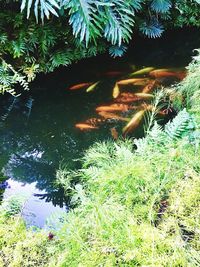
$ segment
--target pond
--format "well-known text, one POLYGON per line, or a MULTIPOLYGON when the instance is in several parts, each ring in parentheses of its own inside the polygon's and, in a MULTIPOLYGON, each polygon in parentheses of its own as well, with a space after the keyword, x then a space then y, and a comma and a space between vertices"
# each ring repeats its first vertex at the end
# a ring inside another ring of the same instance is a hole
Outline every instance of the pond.
MULTIPOLYGON (((43 227, 47 218, 53 213, 68 210, 68 199, 64 194, 64 190, 55 186, 56 171, 60 165, 67 165, 71 170, 80 167, 80 163, 77 159, 81 158, 83 152, 96 141, 111 139, 116 139, 133 114, 133 110, 123 106, 120 114, 115 112, 115 117, 107 111, 102 114, 97 114, 97 107, 119 107, 120 102, 113 98, 113 89, 120 80, 127 79, 130 73, 145 67, 160 68, 182 68, 190 62, 193 49, 199 47, 200 39, 195 29, 170 33, 166 33, 163 38, 156 40, 148 40, 138 36, 123 59, 112 59, 106 55, 99 56, 91 59, 83 60, 67 68, 60 68, 51 74, 39 76, 32 84, 30 92, 23 92, 20 97, 14 98, 8 95, 0 96, 0 170, 7 180, 7 184, 1 190, 4 199, 14 195, 23 195, 26 199, 22 214, 28 226, 33 225, 39 227, 43 227), (75 84, 89 83, 78 90, 71 90, 75 84), (87 87, 98 82, 91 92, 86 92, 87 87)), ((143 134, 143 125, 133 131, 132 135, 138 137, 143 134)), ((131 94, 132 88, 128 85, 119 89, 126 93, 131 94)), ((136 84, 134 93, 140 92, 141 85, 136 84)), ((141 105, 144 99, 138 99, 134 105, 141 105)), ((168 83, 178 81, 177 76, 168 83)), ((150 78, 145 73, 142 78, 150 78)))

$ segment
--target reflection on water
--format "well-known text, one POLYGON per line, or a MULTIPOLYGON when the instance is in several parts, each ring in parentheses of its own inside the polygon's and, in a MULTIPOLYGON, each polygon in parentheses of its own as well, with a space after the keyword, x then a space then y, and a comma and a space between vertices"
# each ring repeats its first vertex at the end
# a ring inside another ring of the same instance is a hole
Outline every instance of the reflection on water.
POLYGON ((65 90, 57 89, 59 93, 49 92, 46 90, 40 90, 23 95, 16 99, 10 96, 1 96, 0 100, 2 104, 0 112, 1 121, 0 130, 0 168, 5 176, 9 179, 9 184, 11 188, 5 188, 4 198, 9 196, 9 195, 28 192, 30 195, 27 200, 23 211, 23 215, 28 225, 32 224, 40 227, 43 226, 46 218, 52 212, 65 209, 69 203, 69 198, 65 196, 63 188, 55 186, 55 179, 56 171, 61 163, 66 164, 72 169, 76 168, 80 165, 75 159, 80 158, 82 151, 95 141, 106 137, 107 125, 101 132, 89 134, 80 132, 74 126, 80 118, 90 116, 94 102, 90 97, 81 97, 81 93, 72 96, 65 90))
MULTIPOLYGON (((173 43, 173 38, 167 43, 165 38, 157 41, 142 41, 132 50, 122 59, 113 59, 103 56, 83 61, 68 68, 59 69, 52 74, 40 76, 33 84, 31 92, 24 93, 18 99, 7 95, 0 97, 0 169, 7 178, 10 188, 5 188, 4 196, 5 198, 13 194, 28 194, 23 211, 23 215, 29 225, 43 226, 46 218, 51 213, 60 210, 67 210, 69 199, 64 196, 63 189, 55 186, 55 175, 60 163, 66 164, 72 169, 79 167, 79 162, 73 159, 81 158, 82 152, 96 141, 111 138, 116 139, 121 129, 126 125, 126 121, 101 117, 103 122, 99 130, 91 131, 82 131, 74 126, 82 122, 96 123, 97 107, 108 108, 108 104, 118 104, 111 107, 113 109, 121 109, 126 112, 127 103, 120 107, 117 101, 113 102, 113 89, 116 83, 128 73, 133 72, 133 64, 139 68, 152 66, 156 68, 167 67, 181 67, 187 65, 190 59, 192 49, 199 47, 198 38, 191 38, 197 43, 190 45, 184 40, 186 36, 183 32, 183 36, 173 43), (74 85, 85 82, 95 83, 100 80, 95 90, 88 92, 80 90, 67 90, 74 85)), ((140 136, 141 131, 134 131, 134 136, 140 136)), ((108 116, 105 112, 100 115, 108 116)), ((128 117, 132 114, 126 113, 128 117)))
POLYGON ((45 190, 42 191, 37 189, 36 184, 36 183, 26 184, 9 179, 8 182, 9 186, 10 187, 5 190, 4 195, 5 199, 13 195, 19 195, 20 197, 24 197, 25 201, 25 203, 24 207, 22 211, 22 217, 25 219, 27 226, 35 225, 39 227, 43 227, 47 218, 51 216, 53 213, 63 211, 67 211, 67 207, 65 206, 61 208, 58 206, 56 206, 50 202, 45 202, 47 201, 42 200, 35 195, 40 194, 46 194, 45 190))

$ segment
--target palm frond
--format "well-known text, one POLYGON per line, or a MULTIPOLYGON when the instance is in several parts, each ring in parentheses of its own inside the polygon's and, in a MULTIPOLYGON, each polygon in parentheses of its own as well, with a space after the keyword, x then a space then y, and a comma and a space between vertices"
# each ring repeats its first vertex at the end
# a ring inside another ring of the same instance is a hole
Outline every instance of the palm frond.
POLYGON ((26 8, 27 12, 27 18, 29 18, 32 6, 34 6, 34 11, 37 22, 38 20, 38 14, 40 10, 40 17, 42 21, 44 21, 44 17, 47 17, 49 20, 50 14, 57 16, 58 16, 57 10, 60 8, 59 5, 59 0, 22 0, 21 5, 21 11, 25 10, 26 8))
POLYGON ((157 19, 157 18, 153 17, 155 18, 153 18, 148 22, 143 22, 139 28, 141 32, 145 35, 150 38, 156 38, 161 36, 164 30, 163 26, 162 25, 157 19))
POLYGON ((151 3, 151 9, 158 13, 166 13, 171 8, 172 4, 173 3, 169 0, 153 0, 151 3))
POLYGON ((95 37, 100 36, 100 30, 101 26, 99 22, 99 19, 96 13, 97 13, 97 6, 94 4, 95 2, 91 0, 70 0, 72 1, 67 1, 67 3, 65 3, 65 7, 69 10, 68 12, 70 16, 69 22, 71 26, 72 24, 73 33, 75 37, 79 36, 80 42, 85 41, 87 45, 90 39, 95 39, 95 37))
POLYGON ((100 13, 104 22, 105 25, 104 30, 104 35, 106 39, 114 45, 116 45, 121 46, 122 42, 128 42, 128 41, 131 37, 131 35, 134 23, 134 14, 135 16, 134 7, 136 6, 130 6, 128 2, 119 0, 115 0, 112 4, 113 5, 109 5, 105 6, 101 13, 100 13))
POLYGON ((127 50, 127 46, 123 45, 120 46, 114 45, 110 47, 109 49, 109 53, 112 57, 116 58, 114 57, 122 57, 126 51, 127 50))

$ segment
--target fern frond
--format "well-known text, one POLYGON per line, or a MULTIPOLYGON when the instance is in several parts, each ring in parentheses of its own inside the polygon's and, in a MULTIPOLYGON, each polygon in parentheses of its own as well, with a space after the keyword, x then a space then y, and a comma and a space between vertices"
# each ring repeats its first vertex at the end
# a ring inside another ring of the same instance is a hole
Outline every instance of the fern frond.
POLYGON ((1 57, 0 74, 0 93, 8 92, 14 96, 16 96, 16 93, 13 87, 16 84, 20 84, 23 88, 25 90, 29 90, 28 83, 26 80, 26 77, 22 75, 13 68, 12 65, 11 65, 7 63, 1 57))
POLYGON ((52 67, 54 68, 58 67, 62 65, 62 66, 66 66, 72 63, 72 51, 58 51, 56 52, 52 55, 50 61, 51 59, 52 67))
POLYGON ((25 42, 23 40, 17 39, 19 40, 13 41, 12 42, 13 56, 14 58, 18 58, 24 54, 26 50, 25 42))
POLYGON ((7 40, 8 42, 8 37, 6 33, 0 33, 0 44, 6 44, 7 40))
POLYGON ((183 109, 183 110, 179 112, 177 116, 171 121, 166 124, 165 129, 164 129, 166 134, 167 134, 170 139, 177 139, 189 134, 190 130, 195 128, 195 125, 193 120, 191 116, 186 110, 187 109, 183 109))

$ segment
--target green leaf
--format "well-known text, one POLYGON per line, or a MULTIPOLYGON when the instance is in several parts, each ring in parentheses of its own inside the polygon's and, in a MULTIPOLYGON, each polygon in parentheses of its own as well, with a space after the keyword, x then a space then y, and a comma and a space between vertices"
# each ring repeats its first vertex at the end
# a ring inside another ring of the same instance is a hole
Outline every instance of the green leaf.
POLYGON ((154 0, 151 2, 151 6, 152 10, 153 10, 158 13, 166 13, 171 8, 172 4, 170 0, 154 0))

